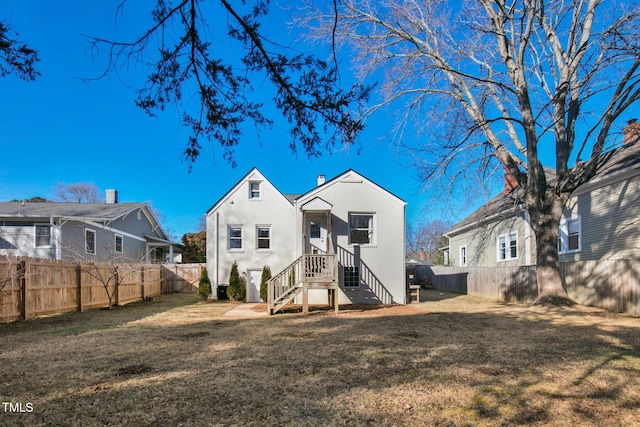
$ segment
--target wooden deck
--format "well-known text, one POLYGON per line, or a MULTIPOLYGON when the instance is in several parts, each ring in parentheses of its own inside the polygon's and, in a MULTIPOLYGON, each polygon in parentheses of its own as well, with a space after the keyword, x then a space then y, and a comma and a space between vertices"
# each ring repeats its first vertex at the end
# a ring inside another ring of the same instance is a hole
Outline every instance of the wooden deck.
POLYGON ((282 309, 287 305, 295 300, 298 295, 302 294, 303 313, 309 313, 308 293, 310 289, 326 289, 328 293, 328 305, 338 311, 338 303, 337 299, 338 289, 338 259, 336 254, 307 254, 300 257, 268 282, 268 296, 267 300, 268 312, 271 315, 282 309))

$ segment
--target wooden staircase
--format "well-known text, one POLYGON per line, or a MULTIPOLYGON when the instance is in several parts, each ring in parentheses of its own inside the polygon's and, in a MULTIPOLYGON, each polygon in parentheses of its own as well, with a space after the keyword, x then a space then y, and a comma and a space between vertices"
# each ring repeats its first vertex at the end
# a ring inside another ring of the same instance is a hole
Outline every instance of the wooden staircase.
POLYGON ((269 315, 273 315, 295 300, 296 297, 302 293, 303 305, 303 313, 309 312, 308 295, 308 289, 328 289, 329 305, 338 310, 337 296, 338 284, 338 259, 336 254, 307 254, 301 256, 291 264, 268 281, 268 293, 267 302, 269 315))

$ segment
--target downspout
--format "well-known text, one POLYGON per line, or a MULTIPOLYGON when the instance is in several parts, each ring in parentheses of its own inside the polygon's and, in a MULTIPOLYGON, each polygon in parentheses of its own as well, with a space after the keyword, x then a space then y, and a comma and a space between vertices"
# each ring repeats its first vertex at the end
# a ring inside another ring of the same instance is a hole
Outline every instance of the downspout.
POLYGON ((58 260, 62 260, 61 235, 61 227, 56 226, 54 218, 50 215, 49 221, 52 232, 52 243, 54 246, 53 251, 54 249, 54 259, 58 260))
MULTIPOLYGON (((216 288, 220 284, 219 277, 219 220, 219 212, 216 212, 215 223, 215 241, 214 239, 215 245, 214 265, 215 271, 215 278, 216 288)), ((216 296, 217 299, 217 293, 216 296)))

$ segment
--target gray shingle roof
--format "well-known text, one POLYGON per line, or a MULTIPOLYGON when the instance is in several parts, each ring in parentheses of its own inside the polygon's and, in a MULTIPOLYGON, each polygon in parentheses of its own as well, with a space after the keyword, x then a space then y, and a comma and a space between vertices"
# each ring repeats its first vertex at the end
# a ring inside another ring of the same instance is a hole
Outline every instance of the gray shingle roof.
POLYGON ((145 203, 134 202, 109 204, 103 203, 80 203, 58 202, 0 202, 0 217, 75 217, 91 219, 115 219, 135 210, 144 207, 145 203))
MULTIPOLYGON (((507 194, 501 192, 483 206, 478 209, 451 228, 446 234, 456 233, 456 231, 500 214, 508 216, 519 210, 519 206, 523 203, 522 197, 523 193, 519 187, 507 194)), ((599 178, 635 165, 640 166, 640 143, 628 144, 605 153, 601 155, 598 164, 598 170, 596 174, 592 179, 599 178)), ((553 172, 548 170, 548 182, 554 179, 552 176, 553 172)))

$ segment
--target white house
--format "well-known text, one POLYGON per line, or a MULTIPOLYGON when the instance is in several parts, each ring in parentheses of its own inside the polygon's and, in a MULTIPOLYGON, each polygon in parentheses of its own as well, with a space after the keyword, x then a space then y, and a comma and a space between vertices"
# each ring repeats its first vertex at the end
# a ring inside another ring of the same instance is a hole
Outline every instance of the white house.
MULTIPOLYGON (((302 195, 285 195, 273 186, 255 167, 213 205, 206 214, 207 234, 207 266, 213 285, 227 284, 232 263, 236 261, 247 285, 247 302, 259 302, 259 287, 262 269, 268 264, 274 276, 308 256, 327 257, 314 259, 315 265, 305 264, 306 278, 311 278, 312 268, 317 273, 335 263, 335 277, 323 276, 327 286, 312 286, 308 292, 309 303, 326 303, 328 289, 337 289, 338 303, 406 303, 405 268, 405 202, 388 191, 351 169, 326 182, 320 175, 317 187, 302 195)), ((285 281, 289 281, 292 275, 302 286, 304 273, 291 271, 285 281)))

